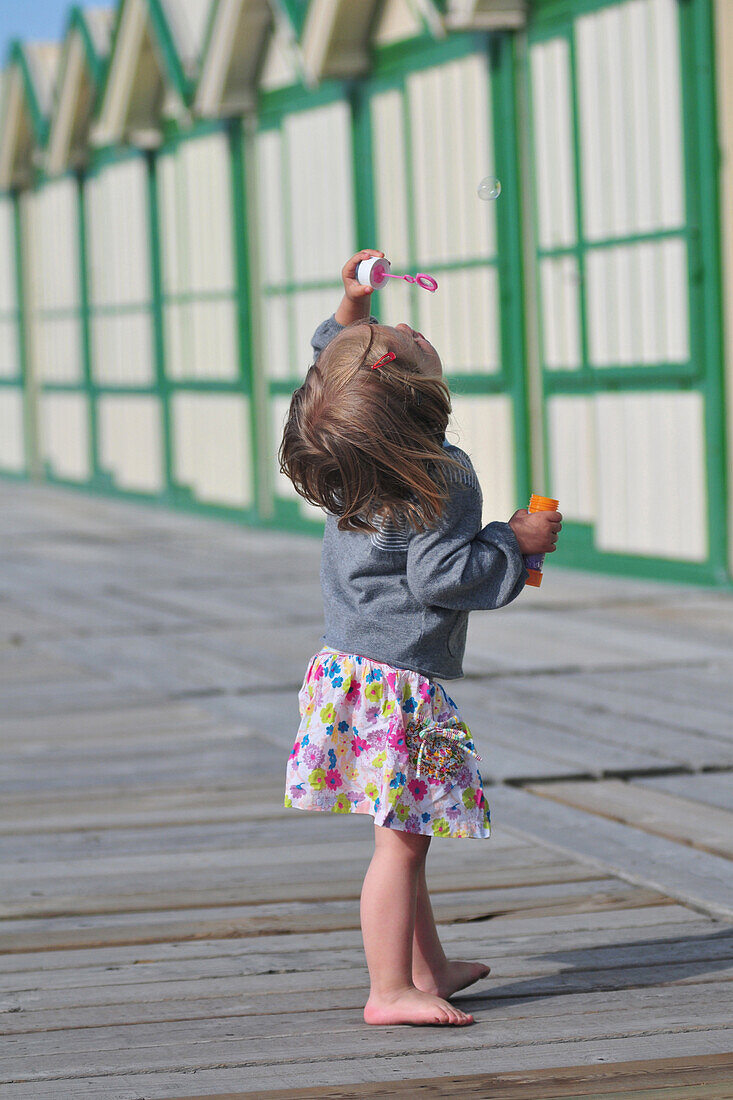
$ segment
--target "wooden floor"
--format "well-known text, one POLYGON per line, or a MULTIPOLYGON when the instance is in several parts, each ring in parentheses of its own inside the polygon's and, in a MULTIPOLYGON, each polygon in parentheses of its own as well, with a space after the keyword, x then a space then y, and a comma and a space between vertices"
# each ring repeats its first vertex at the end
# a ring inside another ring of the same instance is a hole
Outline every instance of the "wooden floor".
POLYGON ((0 1094, 10 1100, 199 1100, 203 1097, 477 1097, 507 1100, 600 1096, 715 1100, 733 1096, 733 780, 733 596, 710 590, 607 579, 549 568, 543 586, 500 612, 472 617, 464 681, 448 686, 476 735, 492 810, 490 842, 434 840, 427 865, 435 911, 449 954, 489 961, 493 976, 456 1001, 477 1016, 472 1028, 368 1028, 361 1018, 367 983, 359 930, 359 891, 371 853, 372 819, 285 811, 282 804, 284 765, 297 725, 296 694, 307 658, 320 642, 317 540, 264 533, 47 488, 0 484, 0 790, 0 1022, 0 1094))

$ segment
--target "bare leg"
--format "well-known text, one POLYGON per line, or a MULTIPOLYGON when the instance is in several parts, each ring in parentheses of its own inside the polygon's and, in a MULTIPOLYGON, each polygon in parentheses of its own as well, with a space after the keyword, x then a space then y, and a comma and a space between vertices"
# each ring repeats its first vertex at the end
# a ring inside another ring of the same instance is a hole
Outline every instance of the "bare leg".
POLYGON ((412 978, 415 986, 419 989, 445 998, 487 976, 491 968, 481 963, 447 959, 439 939, 433 915, 425 874, 424 860, 418 872, 417 885, 416 914, 413 948, 412 978))
POLYGON ((412 957, 419 872, 424 861, 431 838, 375 826, 375 851, 364 881, 361 898, 361 920, 364 945, 371 985, 370 995, 364 1010, 364 1020, 371 1024, 469 1024, 474 1017, 459 1010, 437 995, 417 989, 412 980, 412 957))

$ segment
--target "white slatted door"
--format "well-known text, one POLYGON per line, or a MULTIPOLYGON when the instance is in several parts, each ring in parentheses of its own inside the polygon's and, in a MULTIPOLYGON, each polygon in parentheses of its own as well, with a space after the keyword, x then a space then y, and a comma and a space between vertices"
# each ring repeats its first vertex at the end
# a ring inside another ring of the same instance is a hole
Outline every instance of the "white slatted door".
POLYGON ((251 507, 253 497, 250 416, 250 398, 243 393, 240 379, 233 214, 231 196, 231 156, 227 134, 221 132, 185 139, 161 154, 157 161, 162 270, 165 362, 166 377, 175 390, 171 399, 172 474, 176 487, 183 487, 202 503, 241 508, 251 507), (216 393, 202 389, 202 385, 216 387, 216 393))
POLYGON ((293 516, 321 524, 323 513, 300 499, 278 468, 277 455, 292 391, 300 384, 312 359, 311 338, 316 327, 336 310, 342 295, 340 272, 345 261, 356 250, 352 162, 351 118, 348 105, 341 101, 284 116, 278 125, 260 132, 256 138, 256 214, 259 281, 260 343, 255 369, 263 374, 269 396, 267 459, 271 473, 275 508, 286 521, 293 516))
POLYGON ((113 479, 114 486, 125 491, 160 494, 165 488, 162 400, 156 385, 150 250, 150 221, 147 167, 144 158, 136 156, 100 167, 87 181, 85 194, 87 226, 92 375, 96 386, 101 390, 98 400, 99 457, 101 470, 113 479))
POLYGON ((87 484, 93 476, 93 457, 91 451, 91 396, 87 391, 84 369, 83 324, 81 300, 80 235, 77 182, 72 176, 44 184, 28 196, 27 262, 29 266, 29 353, 32 357, 34 377, 39 391, 39 451, 49 477, 87 484))
POLYGON ((591 527, 593 547, 598 551, 698 563, 708 558, 704 399, 701 392, 685 392, 703 366, 692 361, 688 241, 683 154, 684 143, 679 5, 676 0, 624 0, 602 6, 530 41, 534 185, 538 251, 537 275, 551 496, 559 497, 566 520, 591 527))

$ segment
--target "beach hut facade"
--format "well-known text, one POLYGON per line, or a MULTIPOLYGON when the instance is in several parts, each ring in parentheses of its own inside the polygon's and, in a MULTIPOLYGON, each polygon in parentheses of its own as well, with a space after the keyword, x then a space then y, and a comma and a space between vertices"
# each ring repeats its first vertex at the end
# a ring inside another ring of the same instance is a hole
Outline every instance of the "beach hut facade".
POLYGON ((338 304, 341 264, 355 248, 374 243, 387 251, 395 270, 432 272, 441 284, 437 295, 397 283, 373 297, 374 311, 388 323, 404 319, 428 333, 442 354, 455 401, 451 436, 471 452, 483 486, 487 518, 511 514, 534 490, 558 497, 567 520, 561 555, 566 564, 670 579, 730 583, 733 547, 726 453, 732 385, 725 380, 725 318, 731 318, 731 227, 721 200, 718 147, 729 147, 733 113, 725 100, 733 42, 733 18, 727 5, 709 0, 380 0, 122 0, 113 12, 73 10, 60 48, 13 46, 3 76, 0 158, 0 470, 299 531, 320 529, 323 514, 303 503, 277 469, 277 447, 290 395, 308 366, 310 333, 338 304), (501 179, 501 198, 483 203, 475 191, 484 176, 501 179))

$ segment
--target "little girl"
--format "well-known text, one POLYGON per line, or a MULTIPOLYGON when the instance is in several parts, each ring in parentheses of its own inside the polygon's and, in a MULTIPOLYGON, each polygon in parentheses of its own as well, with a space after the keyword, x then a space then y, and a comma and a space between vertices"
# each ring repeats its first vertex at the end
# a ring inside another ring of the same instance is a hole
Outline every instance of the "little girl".
POLYGON ((358 262, 384 253, 363 249, 342 268, 345 295, 336 313, 314 334, 315 361, 292 400, 280 452, 281 468, 303 497, 327 512, 321 567, 325 614, 324 648, 311 659, 299 696, 301 723, 287 767, 285 806, 374 816, 375 849, 361 893, 361 924, 371 987, 363 1018, 370 1024, 471 1024, 474 1018, 448 1002, 450 995, 489 974, 488 965, 447 959, 437 934, 425 877, 425 860, 432 836, 488 838, 491 824, 471 733, 439 681, 461 677, 469 611, 505 606, 520 594, 527 576, 522 555, 553 552, 561 526, 561 514, 516 512, 509 522, 481 523, 482 494, 469 456, 445 440, 451 401, 438 354, 425 337, 406 324, 385 326, 368 317, 370 289, 355 280, 358 262))

